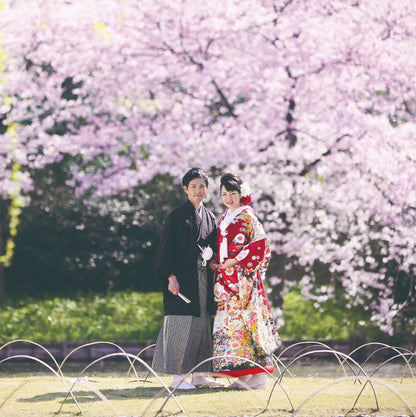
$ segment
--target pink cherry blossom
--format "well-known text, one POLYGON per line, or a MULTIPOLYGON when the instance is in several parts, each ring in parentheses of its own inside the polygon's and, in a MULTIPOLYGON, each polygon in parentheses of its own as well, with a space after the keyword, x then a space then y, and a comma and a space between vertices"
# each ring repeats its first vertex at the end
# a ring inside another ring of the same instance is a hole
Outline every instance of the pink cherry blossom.
MULTIPOLYGON (((190 166, 239 172, 251 187, 255 209, 263 221, 275 252, 285 254, 305 269, 305 294, 315 279, 312 267, 316 261, 324 263, 344 287, 352 306, 368 302, 372 289, 384 292, 371 306, 374 321, 391 333, 393 320, 403 306, 395 304, 386 266, 394 262, 407 274, 415 275, 416 157, 416 25, 416 7, 413 0, 346 1, 342 0, 238 0, 223 1, 109 0, 59 1, 53 4, 39 0, 5 0, 0 15, 2 66, 1 97, 8 97, 0 107, 3 123, 19 122, 17 144, 6 133, 0 136, 0 192, 4 199, 11 191, 10 168, 15 161, 23 164, 21 187, 27 191, 31 185, 26 168, 39 169, 67 154, 81 156, 86 163, 105 157, 105 164, 95 170, 74 166, 72 184, 80 194, 93 188, 97 196, 108 196, 149 180, 157 173, 168 173, 179 181, 181 174, 190 166), (54 128, 63 122, 67 130, 58 134, 54 128)), ((219 200, 215 189, 210 198, 219 200)))

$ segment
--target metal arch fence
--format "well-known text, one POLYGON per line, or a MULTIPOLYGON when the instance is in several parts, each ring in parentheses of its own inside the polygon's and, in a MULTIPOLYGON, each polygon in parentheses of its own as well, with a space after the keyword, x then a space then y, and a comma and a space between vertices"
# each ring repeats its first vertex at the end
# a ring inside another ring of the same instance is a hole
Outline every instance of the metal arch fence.
MULTIPOLYGON (((416 417, 415 411, 406 399, 393 387, 386 383, 375 378, 376 374, 386 365, 397 360, 403 362, 403 371, 401 375, 401 384, 407 372, 412 380, 416 383, 414 374, 411 364, 415 359, 416 353, 406 349, 377 342, 363 344, 347 354, 336 350, 324 343, 315 341, 303 341, 294 344, 284 349, 277 355, 272 355, 276 369, 273 375, 263 368, 272 380, 272 386, 266 402, 261 405, 264 400, 255 395, 260 404, 259 415, 267 411, 277 386, 287 399, 287 407, 286 411, 294 416, 314 397, 337 384, 348 381, 359 382, 362 386, 358 393, 352 393, 354 401, 346 416, 354 410, 366 386, 370 386, 374 399, 376 412, 380 410, 376 386, 381 386, 393 393, 407 409, 412 417, 416 417), (297 362, 309 357, 324 354, 333 356, 338 364, 334 376, 334 380, 318 388, 304 399, 296 407, 284 384, 284 377, 287 376, 296 381, 296 377, 291 373, 291 369, 297 362), (391 351, 392 355, 386 359, 370 372, 366 371, 365 367, 376 354, 387 350, 391 351), (361 365, 353 356, 366 347, 376 347, 365 359, 361 365), (294 349, 298 350, 291 356, 287 354, 294 349), (342 376, 338 376, 339 370, 342 370, 342 376), (352 375, 347 375, 347 368, 352 375)), ((120 416, 118 411, 107 397, 98 389, 90 384, 86 384, 82 377, 93 366, 99 362, 102 363, 111 358, 125 359, 130 366, 126 376, 127 380, 133 371, 134 377, 131 382, 146 382, 149 377, 154 377, 162 386, 161 390, 156 394, 140 415, 147 416, 155 401, 164 395, 166 397, 159 409, 155 412, 154 417, 161 413, 169 400, 175 401, 180 413, 186 412, 175 396, 176 389, 170 389, 162 379, 141 356, 148 349, 155 346, 150 345, 142 349, 135 355, 127 352, 120 346, 114 342, 101 341, 86 343, 71 350, 59 364, 49 349, 31 340, 21 339, 16 339, 0 346, 0 352, 7 347, 14 344, 21 343, 33 345, 45 352, 52 365, 34 356, 28 355, 12 355, 0 360, 0 366, 9 361, 26 359, 40 365, 59 380, 65 391, 64 398, 56 414, 60 414, 67 400, 71 398, 82 415, 82 409, 74 391, 75 386, 79 384, 91 391, 116 416, 120 416), (75 352, 88 347, 103 344, 113 347, 117 352, 104 355, 88 363, 70 384, 63 371, 64 366, 75 352), (140 379, 136 367, 139 366, 148 373, 145 379, 140 379)), ((205 363, 218 358, 217 356, 206 359, 198 364, 186 374, 184 378, 196 371, 205 363)), ((229 358, 237 358, 260 367, 260 365, 250 360, 236 356, 225 356, 229 358)), ((5 402, 0 405, 0 414, 5 402)), ((250 389, 248 385, 244 388, 250 389)))

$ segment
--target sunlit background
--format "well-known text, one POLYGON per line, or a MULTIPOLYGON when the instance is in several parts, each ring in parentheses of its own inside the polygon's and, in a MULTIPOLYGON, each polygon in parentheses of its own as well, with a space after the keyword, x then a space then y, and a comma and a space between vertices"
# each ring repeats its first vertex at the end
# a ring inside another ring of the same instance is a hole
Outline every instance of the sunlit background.
MULTIPOLYGON (((120 303, 110 297, 143 293, 155 298, 159 289, 154 277, 154 259, 164 217, 186 197, 179 186, 182 174, 191 166, 201 166, 211 177, 207 204, 219 216, 223 211, 218 194, 218 178, 223 172, 234 171, 251 185, 254 207, 271 241, 273 257, 268 273, 268 292, 284 338, 345 339, 353 344, 370 339, 412 344, 416 333, 415 283, 416 257, 416 7, 413 1, 307 0, 172 1, 160 0, 58 0, 1 0, 0 7, 0 296, 3 302, 0 336, 3 342, 30 332, 20 324, 40 310, 37 322, 53 324, 53 302, 75 321, 73 300, 83 300, 97 311, 112 306, 107 313, 111 318, 120 303)), ((72 322, 57 340, 86 337, 72 322)), ((109 338, 141 338, 132 330, 107 334, 103 324, 100 333, 109 338)), ((37 329, 37 340, 56 337, 56 333, 37 329)))

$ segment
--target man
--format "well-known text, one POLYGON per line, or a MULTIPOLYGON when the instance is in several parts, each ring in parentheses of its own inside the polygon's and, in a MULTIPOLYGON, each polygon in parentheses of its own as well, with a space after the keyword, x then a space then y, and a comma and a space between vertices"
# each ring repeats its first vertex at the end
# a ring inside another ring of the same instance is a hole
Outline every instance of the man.
POLYGON ((199 168, 191 168, 182 179, 183 190, 187 196, 186 202, 169 213, 165 222, 160 241, 156 263, 156 273, 163 286, 164 321, 158 337, 152 366, 155 371, 173 375, 172 387, 178 389, 194 389, 198 386, 221 386, 222 384, 207 377, 203 372, 210 372, 212 368, 211 361, 207 361, 192 374, 191 383, 185 380, 184 375, 202 361, 212 356, 212 316, 215 312, 212 270, 206 267, 207 255, 211 250, 206 247, 215 248, 216 225, 215 216, 201 203, 207 194, 208 176, 199 168), (205 260, 201 257, 203 252, 205 260))

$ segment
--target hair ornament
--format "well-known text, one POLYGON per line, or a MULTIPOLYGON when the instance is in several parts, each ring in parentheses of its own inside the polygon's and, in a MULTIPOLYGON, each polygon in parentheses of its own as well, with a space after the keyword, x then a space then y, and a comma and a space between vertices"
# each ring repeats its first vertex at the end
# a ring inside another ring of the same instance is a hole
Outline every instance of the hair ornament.
POLYGON ((243 182, 240 187, 241 203, 244 205, 248 205, 251 201, 251 190, 249 186, 246 182, 243 182))
POLYGON ((251 190, 249 186, 246 182, 243 182, 240 187, 241 191, 241 193, 240 193, 242 197, 246 197, 250 195, 251 194, 251 190))

